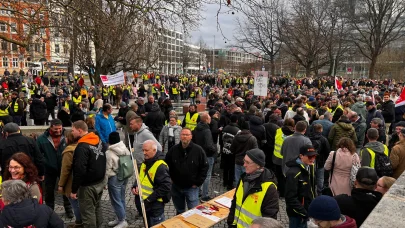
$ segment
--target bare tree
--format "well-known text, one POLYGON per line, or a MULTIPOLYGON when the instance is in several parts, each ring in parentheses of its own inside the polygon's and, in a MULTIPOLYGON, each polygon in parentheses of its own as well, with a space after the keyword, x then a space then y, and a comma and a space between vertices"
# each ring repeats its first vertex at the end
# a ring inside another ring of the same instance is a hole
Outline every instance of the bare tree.
POLYGON ((405 22, 405 2, 402 0, 358 0, 357 3, 354 15, 347 15, 351 22, 350 24, 353 31, 351 35, 351 38, 354 44, 359 50, 363 56, 370 60, 369 78, 373 79, 375 75, 375 69, 379 56, 388 44, 404 36, 405 22))
POLYGON ((256 57, 260 57, 270 62, 271 75, 275 75, 275 60, 281 47, 281 41, 279 37, 277 25, 278 23, 280 7, 280 0, 263 0, 261 4, 246 4, 239 10, 244 14, 244 18, 237 18, 238 32, 235 37, 236 43, 234 46, 256 57))

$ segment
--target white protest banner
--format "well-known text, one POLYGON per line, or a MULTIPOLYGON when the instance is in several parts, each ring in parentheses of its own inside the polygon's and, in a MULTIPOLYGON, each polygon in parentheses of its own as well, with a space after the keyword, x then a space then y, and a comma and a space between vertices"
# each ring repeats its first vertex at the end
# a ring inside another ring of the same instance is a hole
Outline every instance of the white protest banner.
POLYGON ((259 96, 267 96, 268 78, 268 71, 255 71, 254 80, 254 95, 259 96))
POLYGON ((112 75, 100 75, 101 80, 103 84, 103 85, 107 86, 120 84, 124 84, 125 82, 124 72, 122 71, 121 71, 117 73, 112 75))

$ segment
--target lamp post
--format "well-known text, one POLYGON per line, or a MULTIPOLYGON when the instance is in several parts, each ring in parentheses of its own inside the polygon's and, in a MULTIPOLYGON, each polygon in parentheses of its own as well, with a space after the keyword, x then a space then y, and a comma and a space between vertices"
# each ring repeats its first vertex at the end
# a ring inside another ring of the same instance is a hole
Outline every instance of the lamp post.
POLYGON ((41 73, 42 71, 42 76, 44 76, 44 65, 47 61, 47 59, 46 58, 42 58, 38 61, 40 61, 42 65, 42 70, 41 73))

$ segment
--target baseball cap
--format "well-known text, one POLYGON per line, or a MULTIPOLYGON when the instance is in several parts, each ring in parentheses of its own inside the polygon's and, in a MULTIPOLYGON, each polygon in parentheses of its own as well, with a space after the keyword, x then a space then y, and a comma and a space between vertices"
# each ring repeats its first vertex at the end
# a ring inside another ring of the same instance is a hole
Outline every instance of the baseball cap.
POLYGON ((366 107, 373 105, 375 105, 374 102, 370 101, 367 101, 366 103, 366 107))
POLYGON ((239 96, 236 100, 236 102, 244 102, 244 99, 240 97, 239 96))
POLYGON ((315 149, 312 145, 305 145, 301 147, 300 150, 300 154, 307 156, 309 156, 318 155, 317 151, 315 149))
POLYGON ((400 126, 401 127, 405 127, 405 121, 399 121, 396 125, 395 123, 395 127, 400 126))
POLYGON ((356 176, 356 180, 361 184, 371 186, 369 185, 374 185, 377 183, 378 179, 377 173, 376 173, 375 169, 368 167, 363 167, 359 168, 356 176))

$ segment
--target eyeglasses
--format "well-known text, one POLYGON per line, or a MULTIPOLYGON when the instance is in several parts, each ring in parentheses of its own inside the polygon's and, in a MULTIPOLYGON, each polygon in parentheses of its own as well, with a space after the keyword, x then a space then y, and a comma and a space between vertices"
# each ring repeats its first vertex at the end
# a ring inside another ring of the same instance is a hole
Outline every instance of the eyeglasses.
POLYGON ((19 166, 16 166, 12 167, 14 166, 9 166, 8 169, 11 170, 16 170, 17 171, 21 169, 23 167, 19 166))

